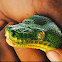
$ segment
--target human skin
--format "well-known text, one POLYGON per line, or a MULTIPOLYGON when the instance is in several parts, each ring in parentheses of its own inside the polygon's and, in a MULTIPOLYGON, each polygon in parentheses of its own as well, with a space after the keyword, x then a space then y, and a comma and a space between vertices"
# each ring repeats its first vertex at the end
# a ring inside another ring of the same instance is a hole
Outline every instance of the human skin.
POLYGON ((62 14, 62 0, 51 0, 53 1, 49 0, 43 0, 45 1, 41 0, 0 0, 0 7, 2 12, 8 17, 19 22, 20 22, 24 19, 29 17, 34 14, 37 14, 46 15, 52 18, 52 19, 56 20, 57 23, 60 24, 61 27, 62 23, 61 25, 62 21, 62 16, 61 18, 62 14))
MULTIPOLYGON (((30 17, 30 16, 35 14, 42 15, 50 17, 61 27, 62 27, 62 7, 61 9, 62 5, 61 7, 62 1, 62 0, 0 0, 0 11, 1 15, 0 16, 0 20, 5 20, 9 23, 11 21, 15 22, 13 21, 22 22, 22 20, 27 18, 30 17)), ((18 56, 21 61, 45 61, 46 60, 46 56, 45 56, 44 52, 43 52, 39 50, 32 49, 26 48, 14 48, 14 49, 16 52, 18 56)), ((13 55, 14 52, 11 51, 13 55)), ((0 41, 2 41, 1 38, 0 41)), ((60 51, 62 51, 61 48, 60 51)), ((5 52, 6 54, 8 53, 6 52, 5 52)), ((47 56, 48 58, 50 57, 48 56, 47 56)), ((2 32, 3 34, 3 31, 2 32)), ((2 58, 3 60, 3 57, 2 58)))

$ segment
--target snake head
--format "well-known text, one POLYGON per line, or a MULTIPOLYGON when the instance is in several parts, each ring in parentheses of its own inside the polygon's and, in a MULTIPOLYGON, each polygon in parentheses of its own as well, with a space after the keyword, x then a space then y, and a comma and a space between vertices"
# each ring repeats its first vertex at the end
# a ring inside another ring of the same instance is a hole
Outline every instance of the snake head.
POLYGON ((47 46, 45 47, 49 46, 47 49, 50 47, 56 48, 60 48, 62 44, 62 34, 60 28, 58 28, 58 26, 52 21, 50 21, 52 20, 47 17, 36 15, 34 15, 32 16, 27 19, 23 20, 23 22, 15 25, 9 25, 5 30, 6 34, 5 32, 5 37, 6 35, 7 39, 9 38, 10 40, 7 40, 8 44, 12 45, 12 46, 16 45, 17 48, 19 46, 17 46, 18 44, 21 48, 21 45, 25 45, 24 46, 27 47, 26 45, 30 45, 28 47, 30 46, 30 48, 33 48, 34 47, 38 49, 40 48, 41 49, 39 46, 40 44, 41 48, 43 45, 43 47, 47 46), (14 45, 10 44, 10 42, 14 43, 14 45))

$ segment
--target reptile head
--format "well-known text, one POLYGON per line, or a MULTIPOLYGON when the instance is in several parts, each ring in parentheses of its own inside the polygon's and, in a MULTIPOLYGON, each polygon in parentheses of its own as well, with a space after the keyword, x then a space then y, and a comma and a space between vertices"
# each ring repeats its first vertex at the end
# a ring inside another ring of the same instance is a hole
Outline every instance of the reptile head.
POLYGON ((54 22, 52 22, 49 18, 42 16, 36 15, 31 16, 30 18, 26 19, 21 23, 14 25, 9 25, 5 30, 5 36, 8 38, 6 40, 8 44, 9 44, 14 47, 24 47, 35 48, 40 49, 44 51, 51 50, 52 49, 61 47, 62 43, 62 41, 61 43, 62 39, 60 38, 62 38, 62 34, 61 31, 54 22))

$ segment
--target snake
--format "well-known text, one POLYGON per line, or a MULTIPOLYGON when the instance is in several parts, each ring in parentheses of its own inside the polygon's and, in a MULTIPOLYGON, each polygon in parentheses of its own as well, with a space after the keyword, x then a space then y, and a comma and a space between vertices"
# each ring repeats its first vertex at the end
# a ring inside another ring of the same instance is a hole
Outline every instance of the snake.
POLYGON ((52 50, 57 48, 61 48, 62 42, 62 33, 60 28, 49 18, 44 16, 37 15, 33 15, 31 16, 27 19, 25 19, 22 21, 23 22, 15 25, 10 25, 5 28, 5 33, 6 41, 10 46, 15 47, 26 48, 30 48, 39 49, 45 52, 49 50, 52 50))

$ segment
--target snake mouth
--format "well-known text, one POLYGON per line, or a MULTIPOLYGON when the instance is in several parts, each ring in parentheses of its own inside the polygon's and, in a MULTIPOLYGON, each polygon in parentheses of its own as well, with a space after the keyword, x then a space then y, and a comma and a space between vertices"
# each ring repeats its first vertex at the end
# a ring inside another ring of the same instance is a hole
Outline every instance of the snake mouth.
POLYGON ((28 42, 26 41, 17 40, 18 39, 11 37, 13 36, 9 36, 9 34, 6 30, 5 37, 6 35, 6 41, 10 46, 15 47, 30 48, 39 49, 45 52, 49 50, 51 50, 55 49, 55 48, 51 46, 51 43, 50 45, 48 41, 36 40, 32 40, 28 42), (16 42, 15 43, 16 40, 18 41, 16 42), (12 41, 12 39, 13 39, 13 40, 12 41), (24 44, 24 42, 25 42, 25 43, 24 44), (27 43, 26 44, 26 42, 27 42, 27 43))
POLYGON ((52 50, 56 48, 46 45, 42 44, 37 43, 39 44, 31 43, 33 44, 23 44, 21 45, 11 41, 10 39, 6 38, 6 42, 11 46, 13 47, 17 47, 28 48, 32 48, 39 49, 45 52, 49 50, 52 50))

